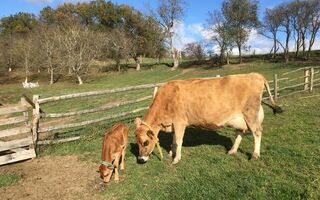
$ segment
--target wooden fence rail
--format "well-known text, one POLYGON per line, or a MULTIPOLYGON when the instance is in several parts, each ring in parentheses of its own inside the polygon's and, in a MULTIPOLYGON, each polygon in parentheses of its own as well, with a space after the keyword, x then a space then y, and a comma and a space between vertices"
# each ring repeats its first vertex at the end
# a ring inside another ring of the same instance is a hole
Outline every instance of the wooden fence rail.
POLYGON ((87 92, 72 94, 67 95, 57 96, 41 99, 40 98, 37 102, 40 104, 43 104, 60 100, 64 100, 73 98, 86 97, 100 95, 116 93, 130 91, 144 89, 153 88, 162 85, 166 83, 158 83, 156 84, 148 84, 136 86, 125 87, 123 88, 111 89, 99 91, 87 92))

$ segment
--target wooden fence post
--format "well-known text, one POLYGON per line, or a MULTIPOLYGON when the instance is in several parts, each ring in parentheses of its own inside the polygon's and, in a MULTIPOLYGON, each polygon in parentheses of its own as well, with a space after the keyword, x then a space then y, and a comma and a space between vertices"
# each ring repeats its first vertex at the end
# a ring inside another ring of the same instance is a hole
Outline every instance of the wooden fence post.
MULTIPOLYGON (((20 101, 22 106, 26 106, 26 107, 30 105, 28 103, 25 98, 26 97, 21 97, 21 100, 20 101)), ((28 111, 24 111, 26 112, 23 112, 23 116, 26 117, 28 117, 28 111)), ((25 122, 26 127, 27 126, 31 124, 30 123, 29 120, 25 122)))
POLYGON ((310 69, 310 82, 309 87, 310 85, 309 90, 311 93, 313 89, 314 75, 314 69, 312 66, 310 69))
POLYGON ((309 79, 310 73, 309 69, 311 68, 305 68, 304 71, 304 81, 305 85, 304 86, 304 90, 308 90, 309 88, 309 79))
POLYGON ((157 85, 154 89, 153 95, 153 99, 154 99, 158 90, 158 86, 157 85))
POLYGON ((33 138, 34 144, 36 144, 38 136, 38 132, 40 116, 40 106, 38 101, 39 97, 39 95, 33 95, 33 102, 35 106, 34 105, 33 111, 33 115, 32 128, 33 138))
POLYGON ((277 74, 275 74, 274 77, 274 99, 276 100, 278 97, 278 81, 277 74))

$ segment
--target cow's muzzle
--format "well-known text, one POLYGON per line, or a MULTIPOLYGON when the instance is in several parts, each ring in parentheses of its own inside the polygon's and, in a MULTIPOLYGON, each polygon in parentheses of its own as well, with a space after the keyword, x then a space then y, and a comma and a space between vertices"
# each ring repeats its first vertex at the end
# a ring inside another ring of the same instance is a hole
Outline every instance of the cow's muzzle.
POLYGON ((149 156, 138 156, 137 161, 139 164, 143 164, 146 163, 149 158, 149 156))

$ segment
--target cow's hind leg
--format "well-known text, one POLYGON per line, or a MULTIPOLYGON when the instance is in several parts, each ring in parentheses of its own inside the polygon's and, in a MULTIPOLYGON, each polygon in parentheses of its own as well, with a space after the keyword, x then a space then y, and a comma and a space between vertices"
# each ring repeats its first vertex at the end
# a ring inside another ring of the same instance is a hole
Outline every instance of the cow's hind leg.
POLYGON ((259 105, 253 104, 252 107, 246 109, 244 113, 245 117, 245 119, 253 135, 254 139, 254 151, 251 158, 253 160, 257 160, 260 156, 260 150, 262 133, 262 129, 261 124, 263 120, 263 109, 259 102, 259 105))
POLYGON ((234 144, 231 149, 231 150, 228 151, 228 154, 231 155, 237 153, 238 148, 241 142, 244 135, 243 131, 239 130, 236 130, 237 136, 235 140, 234 144))
POLYGON ((185 126, 181 125, 177 125, 179 126, 174 126, 174 130, 175 132, 174 134, 173 145, 172 149, 175 156, 173 160, 172 164, 176 164, 180 161, 181 157, 181 147, 182 149, 183 138, 185 130, 185 126))
POLYGON ((260 105, 258 116, 257 127, 255 131, 253 132, 254 142, 254 151, 251 159, 253 160, 257 160, 260 156, 261 136, 262 138, 262 127, 261 125, 264 118, 264 112, 262 106, 260 105))

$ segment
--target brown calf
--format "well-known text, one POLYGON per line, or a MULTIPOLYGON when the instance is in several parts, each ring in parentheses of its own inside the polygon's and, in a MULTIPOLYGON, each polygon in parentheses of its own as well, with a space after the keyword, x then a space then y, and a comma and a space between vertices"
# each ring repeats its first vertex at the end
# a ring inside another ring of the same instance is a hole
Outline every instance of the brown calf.
POLYGON ((121 157, 120 170, 124 170, 124 160, 126 151, 126 147, 128 142, 128 126, 124 124, 120 123, 115 125, 114 125, 110 131, 105 135, 102 147, 102 155, 101 160, 102 158, 101 164, 99 167, 100 176, 106 184, 110 181, 113 171, 115 172, 115 176, 114 180, 119 181, 118 167, 120 159, 121 157))

